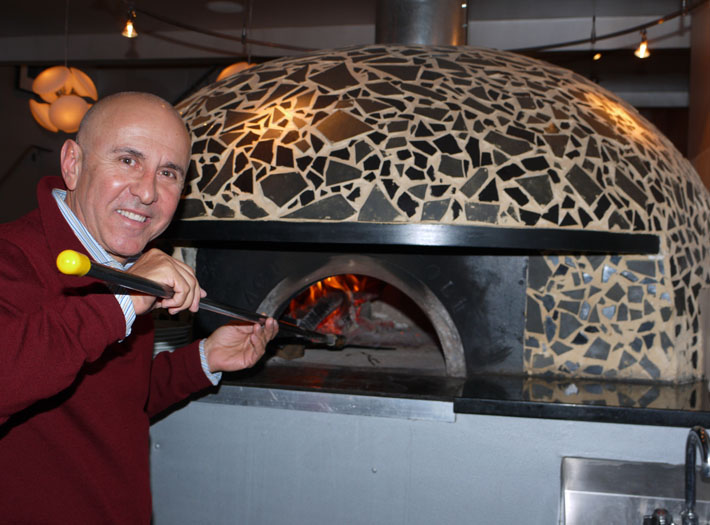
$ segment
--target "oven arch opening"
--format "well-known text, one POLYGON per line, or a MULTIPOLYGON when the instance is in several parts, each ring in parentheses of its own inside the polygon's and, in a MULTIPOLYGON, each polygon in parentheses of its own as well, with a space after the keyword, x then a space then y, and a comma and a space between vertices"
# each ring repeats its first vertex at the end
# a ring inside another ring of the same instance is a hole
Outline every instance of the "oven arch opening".
POLYGON ((403 268, 365 255, 349 254, 329 256, 320 267, 302 275, 289 275, 281 280, 264 298, 259 306, 259 311, 278 317, 282 316, 286 311, 290 302, 310 286, 332 276, 345 275, 358 275, 377 280, 393 288, 418 308, 430 325, 438 341, 438 348, 443 358, 444 373, 450 377, 466 377, 465 355, 461 338, 457 328, 445 306, 426 284, 403 268))

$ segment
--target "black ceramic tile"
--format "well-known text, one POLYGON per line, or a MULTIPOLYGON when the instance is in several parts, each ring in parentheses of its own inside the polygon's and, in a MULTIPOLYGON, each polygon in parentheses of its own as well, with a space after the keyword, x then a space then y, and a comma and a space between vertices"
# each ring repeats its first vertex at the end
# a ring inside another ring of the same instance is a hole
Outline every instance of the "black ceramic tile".
POLYGON ((357 168, 347 164, 334 160, 330 160, 327 166, 325 176, 325 181, 327 186, 331 186, 358 179, 361 175, 361 171, 357 168))
POLYGON ((519 206, 523 206, 529 202, 529 198, 518 188, 507 188, 503 191, 512 198, 519 206))
POLYGON ((420 67, 416 66, 396 66, 378 66, 374 68, 389 76, 393 77, 400 80, 409 81, 416 80, 420 71, 420 67))
POLYGON ((281 206, 290 201, 306 188, 307 184, 301 175, 297 172, 289 172, 287 173, 279 173, 271 175, 260 181, 261 188, 264 194, 268 199, 281 206))
POLYGON ((497 183, 495 178, 489 182, 487 186, 482 189, 478 195, 479 200, 483 202, 497 202, 499 199, 497 188, 497 183))
POLYGON ((258 160, 266 164, 270 164, 272 162, 274 154, 273 155, 274 141, 272 140, 262 140, 257 143, 252 150, 250 154, 251 158, 258 160))
POLYGON ((559 333, 559 337, 564 340, 568 338, 573 334, 580 328, 582 327, 582 323, 578 320, 576 316, 565 312, 562 312, 560 316, 559 327, 560 325, 559 333))
POLYGON ((399 209, 403 211, 406 215, 410 217, 414 215, 419 207, 419 205, 408 193, 403 193, 397 200, 397 205, 399 209))
POLYGON ((524 154, 531 150, 532 148, 531 144, 526 141, 508 137, 496 131, 490 131, 484 138, 485 141, 495 146, 510 156, 516 156, 524 154))
POLYGON ((469 220, 473 220, 488 223, 495 223, 499 209, 498 205, 479 203, 467 203, 465 207, 466 216, 469 220))
POLYGON ((231 110, 226 112, 224 119, 223 129, 227 130, 236 126, 256 116, 252 113, 248 112, 232 111, 231 110))
POLYGON ((585 354, 585 357, 602 360, 606 360, 608 355, 611 348, 610 344, 600 338, 596 338, 589 348, 585 354))
MULTIPOLYGON (((489 176, 487 168, 480 168, 461 186, 460 191, 470 199, 482 186, 488 179, 489 176)), ((495 195, 494 201, 498 199, 496 190, 495 195)))
POLYGON ((371 191, 367 199, 363 205, 358 216, 358 221, 369 222, 382 222, 386 223, 396 221, 402 214, 392 205, 387 196, 375 186, 371 191))
POLYGON ((521 167, 516 164, 509 164, 497 169, 496 173, 501 180, 506 181, 511 179, 519 177, 525 174, 525 171, 521 167))
POLYGON ((552 351, 557 355, 562 355, 572 350, 574 348, 573 347, 563 343, 559 341, 555 342, 551 346, 552 351))
POLYGON ((320 73, 311 75, 310 80, 335 91, 343 89, 347 87, 357 85, 358 82, 352 75, 345 64, 340 64, 336 66, 320 73))
POLYGON ((526 331, 530 333, 544 334, 543 329, 541 312, 538 303, 533 298, 528 296, 526 310, 526 331))
POLYGON ((260 207, 252 200, 244 200, 240 202, 240 212, 245 216, 251 219, 259 219, 263 218, 269 214, 260 207))
POLYGON ((347 201, 342 195, 334 195, 315 202, 308 205, 285 216, 285 218, 310 220, 317 219, 334 220, 332 221, 344 220, 354 215, 356 211, 347 201))
POLYGON ((326 137, 332 144, 371 131, 372 127, 342 110, 339 110, 319 122, 316 129, 326 137))
POLYGON ((464 177, 464 169, 462 160, 446 155, 442 155, 440 161, 438 168, 439 172, 446 175, 457 178, 461 178, 464 177))
POLYGON ((566 178, 577 191, 586 203, 591 205, 602 192, 601 188, 597 185, 591 177, 575 164, 566 174, 566 178))
POLYGON ((523 187, 533 198, 537 203, 544 206, 552 202, 554 197, 551 186, 549 176, 545 175, 539 175, 537 176, 520 178, 516 180, 517 184, 523 187))
POLYGON ((428 200, 423 204, 422 215, 422 221, 441 221, 449 207, 450 199, 445 199, 443 200, 428 200))
POLYGON ((650 378, 655 380, 660 378, 660 371, 658 367, 645 355, 640 361, 640 365, 646 372, 650 378))
POLYGON ((618 170, 616 170, 615 179, 615 184, 640 206, 645 208, 647 198, 645 193, 633 182, 625 175, 618 170))

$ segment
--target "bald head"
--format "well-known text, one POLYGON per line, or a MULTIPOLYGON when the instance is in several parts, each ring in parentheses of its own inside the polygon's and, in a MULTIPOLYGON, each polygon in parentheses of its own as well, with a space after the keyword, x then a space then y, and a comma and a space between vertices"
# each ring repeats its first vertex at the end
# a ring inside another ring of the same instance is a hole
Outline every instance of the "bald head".
POLYGON ((128 108, 151 107, 163 109, 165 113, 173 116, 179 127, 184 129, 186 138, 190 140, 188 131, 180 114, 171 104, 159 96, 150 93, 129 91, 112 94, 101 99, 90 108, 83 118, 76 136, 76 141, 85 148, 90 146, 91 140, 96 134, 101 132, 103 126, 110 125, 113 116, 124 111, 128 108))

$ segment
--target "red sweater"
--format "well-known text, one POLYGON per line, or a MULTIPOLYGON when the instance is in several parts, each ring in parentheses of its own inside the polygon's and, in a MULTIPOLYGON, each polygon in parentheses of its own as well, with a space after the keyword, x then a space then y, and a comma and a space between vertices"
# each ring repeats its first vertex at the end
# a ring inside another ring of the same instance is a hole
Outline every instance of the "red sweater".
POLYGON ((151 316, 138 317, 128 338, 118 343, 125 335, 125 319, 116 300, 106 287, 92 279, 60 275, 54 261, 63 248, 86 252, 61 215, 51 194, 52 187, 62 187, 61 178, 46 178, 38 188, 38 209, 14 222, 0 225, 0 429, 0 523, 110 524, 149 524, 152 516, 149 477, 149 418, 194 392, 211 386, 201 367, 197 343, 171 353, 163 351, 153 360, 153 333, 151 316))

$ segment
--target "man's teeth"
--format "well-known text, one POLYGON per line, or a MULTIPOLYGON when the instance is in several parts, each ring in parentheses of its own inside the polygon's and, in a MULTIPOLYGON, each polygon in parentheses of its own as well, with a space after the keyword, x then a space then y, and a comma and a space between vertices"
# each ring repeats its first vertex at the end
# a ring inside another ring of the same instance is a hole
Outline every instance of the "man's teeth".
POLYGON ((134 220, 140 222, 145 222, 147 218, 145 216, 141 215, 125 210, 120 210, 119 208, 118 213, 132 220, 134 220))

